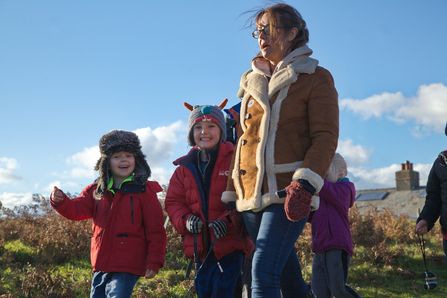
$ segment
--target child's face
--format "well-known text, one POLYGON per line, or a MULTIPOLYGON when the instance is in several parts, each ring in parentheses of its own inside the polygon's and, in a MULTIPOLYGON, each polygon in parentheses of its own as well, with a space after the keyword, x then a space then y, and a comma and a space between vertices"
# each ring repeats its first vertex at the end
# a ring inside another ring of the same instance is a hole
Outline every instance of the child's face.
POLYGON ((210 121, 200 121, 195 124, 193 128, 193 135, 195 144, 199 146, 203 150, 216 149, 220 141, 221 133, 220 129, 217 123, 210 121))
POLYGON ((133 154, 128 152, 119 152, 113 154, 110 158, 110 162, 109 164, 114 180, 120 180, 125 179, 132 175, 134 171, 135 167, 135 159, 133 154))

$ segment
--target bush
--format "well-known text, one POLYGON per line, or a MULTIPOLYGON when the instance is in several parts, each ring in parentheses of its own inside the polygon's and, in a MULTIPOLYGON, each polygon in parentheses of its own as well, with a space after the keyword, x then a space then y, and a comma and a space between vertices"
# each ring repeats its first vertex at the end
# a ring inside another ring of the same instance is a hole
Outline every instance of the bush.
MULTIPOLYGON (((34 195, 33 205, 11 209, 2 208, 0 218, 0 297, 85 297, 89 296, 92 273, 89 260, 91 225, 91 220, 74 222, 64 219, 53 210, 48 200, 41 196, 34 195)), ((408 295, 404 297, 417 297, 424 291, 421 282, 420 273, 425 271, 415 228, 415 222, 406 216, 398 216, 387 210, 378 211, 371 207, 363 217, 354 206, 350 211, 349 216, 354 247, 354 255, 351 260, 350 283, 364 297, 401 297, 402 293, 414 292, 414 296, 408 295), (396 295, 390 294, 390 287, 398 287, 392 291, 396 295)), ((188 261, 183 255, 181 238, 170 223, 166 226, 168 241, 166 251, 165 266, 153 280, 140 279, 135 288, 133 297, 186 297, 194 281, 184 276, 188 261)), ((312 257, 311 244, 312 238, 310 225, 308 223, 294 246, 302 266, 304 279, 310 283, 312 257)), ((429 266, 445 266, 445 258, 442 251, 442 238, 439 227, 426 236, 426 252, 429 266)), ((441 284, 432 294, 443 289, 441 284)), ((436 267, 437 273, 444 267, 436 267)))

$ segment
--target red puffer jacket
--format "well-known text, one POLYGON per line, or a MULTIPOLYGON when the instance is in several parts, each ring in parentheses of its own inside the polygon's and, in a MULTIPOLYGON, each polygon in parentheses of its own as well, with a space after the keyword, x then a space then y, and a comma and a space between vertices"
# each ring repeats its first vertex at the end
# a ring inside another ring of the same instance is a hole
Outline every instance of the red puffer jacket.
POLYGON ((66 195, 63 201, 57 203, 51 202, 56 211, 65 218, 71 220, 83 220, 93 218, 92 226, 93 236, 91 242, 91 261, 94 271, 113 272, 126 272, 142 276, 146 275, 146 269, 150 269, 156 272, 164 265, 164 261, 167 238, 165 229, 162 209, 156 194, 162 190, 158 182, 148 181, 145 186, 136 185, 131 182, 123 185, 114 195, 109 189, 101 200, 97 200, 92 196, 97 184, 91 184, 84 189, 79 197, 70 200, 66 195))
POLYGON ((194 247, 193 234, 186 229, 186 221, 189 216, 194 215, 202 219, 204 223, 204 232, 197 234, 198 254, 203 261, 215 236, 213 230, 208 227, 209 223, 218 219, 223 219, 227 224, 229 228, 227 235, 217 240, 213 249, 214 254, 218 260, 228 254, 238 250, 243 251, 246 256, 252 252, 254 246, 251 239, 241 240, 236 237, 227 217, 228 214, 225 205, 221 200, 221 196, 226 187, 229 172, 228 172, 233 152, 234 146, 231 142, 220 143, 217 159, 212 157, 211 162, 216 161, 211 176, 211 183, 207 184, 208 192, 208 203, 206 200, 206 196, 200 182, 201 176, 197 171, 195 164, 198 160, 199 149, 195 147, 185 156, 173 162, 176 165, 180 165, 175 171, 170 181, 165 201, 165 207, 171 221, 178 233, 184 236, 183 245, 183 249, 186 257, 190 258, 194 258, 194 247))

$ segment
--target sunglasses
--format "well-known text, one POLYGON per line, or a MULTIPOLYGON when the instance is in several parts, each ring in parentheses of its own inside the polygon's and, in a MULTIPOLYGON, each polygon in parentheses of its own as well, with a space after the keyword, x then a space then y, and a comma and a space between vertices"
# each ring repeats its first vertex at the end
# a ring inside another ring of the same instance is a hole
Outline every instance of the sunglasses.
MULTIPOLYGON (((260 35, 262 32, 267 36, 271 35, 270 34, 270 25, 267 25, 261 29, 257 29, 252 32, 252 36, 257 39, 258 39, 260 35)), ((275 26, 274 26, 272 27, 279 28, 286 28, 282 26, 281 27, 275 26)))

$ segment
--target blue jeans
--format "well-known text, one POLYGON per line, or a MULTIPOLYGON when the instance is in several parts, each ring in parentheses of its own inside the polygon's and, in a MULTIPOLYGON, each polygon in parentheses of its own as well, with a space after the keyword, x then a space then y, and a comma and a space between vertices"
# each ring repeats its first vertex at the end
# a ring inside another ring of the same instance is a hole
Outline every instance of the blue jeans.
POLYGON ((119 298, 130 297, 133 291, 135 285, 139 278, 139 276, 134 274, 122 272, 106 272, 96 271, 93 276, 91 288, 90 298, 111 298, 115 297, 119 298))
POLYGON ((446 264, 447 262, 447 240, 443 239, 443 249, 446 256, 446 264))
POLYGON ((284 204, 272 204, 259 212, 245 211, 243 213, 244 221, 251 238, 255 244, 256 248, 253 256, 252 279, 252 298, 260 297, 277 298, 281 298, 281 290, 284 298, 292 297, 297 298, 305 297, 311 291, 302 276, 301 269, 294 246, 306 223, 307 217, 297 222, 293 222, 287 219, 284 209, 284 204))
POLYGON ((240 274, 244 257, 243 251, 235 251, 217 260, 212 252, 210 254, 203 264, 199 261, 197 265, 198 271, 195 281, 197 294, 199 298, 232 298, 236 288, 237 280, 240 274))

